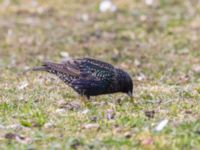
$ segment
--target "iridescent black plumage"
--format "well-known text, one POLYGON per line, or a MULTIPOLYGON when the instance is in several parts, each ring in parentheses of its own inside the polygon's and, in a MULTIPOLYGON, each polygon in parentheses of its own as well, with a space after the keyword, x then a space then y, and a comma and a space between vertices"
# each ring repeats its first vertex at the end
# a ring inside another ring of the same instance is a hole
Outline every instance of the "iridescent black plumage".
POLYGON ((103 94, 108 94, 117 92, 121 92, 129 94, 130 97, 132 94, 133 85, 131 77, 126 72, 111 65, 107 63, 97 60, 89 58, 83 58, 81 59, 76 59, 65 61, 67 62, 59 63, 46 62, 42 65, 44 66, 33 68, 33 70, 38 71, 46 71, 56 75, 57 76, 72 88, 78 93, 83 96, 85 96, 88 98, 91 96, 95 96, 103 94))

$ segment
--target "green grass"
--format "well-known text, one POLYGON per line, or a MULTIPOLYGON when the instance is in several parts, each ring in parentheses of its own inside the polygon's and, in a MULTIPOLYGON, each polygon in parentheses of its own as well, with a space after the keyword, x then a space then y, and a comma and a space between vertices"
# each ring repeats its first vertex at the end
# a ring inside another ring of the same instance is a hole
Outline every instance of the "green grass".
POLYGON ((161 0, 152 7, 147 6, 143 1, 119 0, 114 1, 118 8, 116 13, 100 13, 97 8, 100 1, 84 0, 75 1, 71 0, 46 1, 40 0, 36 4, 23 0, 11 0, 8 5, 1 0, 0 5, 0 130, 0 149, 119 149, 173 149, 196 150, 200 149, 200 49, 200 13, 200 5, 199 1, 179 0, 161 0), (128 71, 134 80, 134 101, 130 100, 127 96, 122 94, 106 95, 92 98, 88 106, 84 106, 77 94, 58 79, 50 74, 38 72, 31 72, 23 73, 23 71, 34 66, 40 65, 43 60, 59 61, 63 59, 62 52, 67 52, 72 58, 85 57, 92 57, 103 60, 128 71), (156 124, 165 119, 170 120, 165 128, 159 132, 155 131, 156 124), (84 17, 88 15, 88 20, 84 21, 84 17))

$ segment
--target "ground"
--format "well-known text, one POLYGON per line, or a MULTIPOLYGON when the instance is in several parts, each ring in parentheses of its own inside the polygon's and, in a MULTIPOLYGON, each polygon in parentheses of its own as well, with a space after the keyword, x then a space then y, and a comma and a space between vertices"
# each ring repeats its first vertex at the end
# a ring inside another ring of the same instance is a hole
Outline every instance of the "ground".
POLYGON ((148 5, 144 1, 134 0, 112 0, 118 9, 114 12, 99 12, 99 6, 100 0, 31 0, 0 0, 0 130, 0 149, 118 149, 173 149, 196 150, 200 149, 200 46, 200 2, 196 0, 155 0, 152 6, 148 5), (70 56, 74 58, 83 57, 91 57, 106 61, 129 72, 134 82, 134 100, 123 94, 106 95, 92 98, 88 105, 84 105, 78 95, 71 89, 54 76, 43 72, 25 72, 29 68, 40 65, 45 60, 60 61, 70 56))

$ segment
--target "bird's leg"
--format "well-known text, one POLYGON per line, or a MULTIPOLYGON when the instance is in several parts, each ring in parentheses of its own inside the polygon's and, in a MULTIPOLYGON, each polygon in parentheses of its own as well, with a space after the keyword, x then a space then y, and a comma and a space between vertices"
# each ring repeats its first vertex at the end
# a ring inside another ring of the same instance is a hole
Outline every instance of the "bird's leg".
POLYGON ((85 104, 87 102, 87 98, 85 96, 81 95, 80 97, 81 101, 85 104))
POLYGON ((128 92, 128 95, 130 99, 130 102, 135 103, 135 102, 132 92, 128 92))
POLYGON ((140 108, 140 106, 138 102, 136 101, 136 97, 132 97, 134 96, 130 97, 130 101, 133 105, 135 109, 136 107, 136 109, 140 108))
POLYGON ((81 95, 81 98, 80 98, 83 103, 85 106, 89 106, 89 104, 90 104, 88 100, 89 100, 89 97, 87 96, 81 95))
POLYGON ((133 96, 130 97, 130 102, 134 104, 135 104, 135 100, 133 96))

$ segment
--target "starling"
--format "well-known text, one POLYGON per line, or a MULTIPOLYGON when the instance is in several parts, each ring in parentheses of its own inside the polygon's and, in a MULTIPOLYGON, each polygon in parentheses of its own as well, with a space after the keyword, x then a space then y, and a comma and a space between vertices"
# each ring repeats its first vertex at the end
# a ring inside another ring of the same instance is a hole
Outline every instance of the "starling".
POLYGON ((53 74, 57 76, 79 94, 85 97, 89 100, 90 96, 95 96, 103 94, 109 94, 118 92, 127 93, 132 98, 133 83, 131 78, 128 73, 120 69, 116 68, 112 65, 95 59, 89 58, 81 58, 79 59, 71 59, 61 63, 46 62, 45 61, 41 67, 37 67, 33 68, 33 71, 46 71, 53 74))

